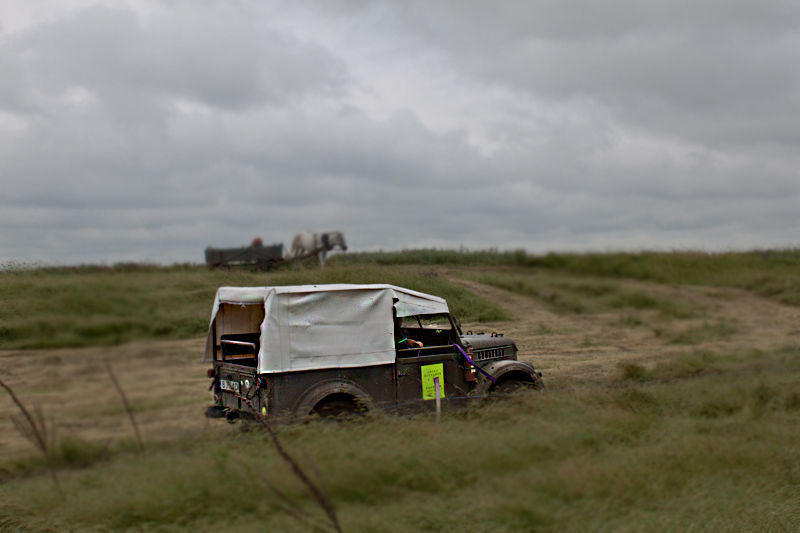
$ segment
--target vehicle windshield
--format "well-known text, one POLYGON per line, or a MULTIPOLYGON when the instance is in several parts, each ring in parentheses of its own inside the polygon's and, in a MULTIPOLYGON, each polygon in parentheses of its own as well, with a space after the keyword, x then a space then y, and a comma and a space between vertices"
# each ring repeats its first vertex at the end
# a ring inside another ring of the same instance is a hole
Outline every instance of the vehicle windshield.
POLYGON ((399 345, 399 350, 409 352, 415 355, 421 355, 420 349, 427 355, 431 355, 453 351, 451 345, 458 342, 458 337, 452 325, 449 314, 444 313, 428 314, 403 317, 399 319, 395 335, 398 342, 406 340, 399 345))
POLYGON ((443 331, 452 329, 452 325, 449 318, 449 315, 442 313, 435 314, 417 315, 402 317, 400 319, 400 328, 409 328, 431 330, 443 331))

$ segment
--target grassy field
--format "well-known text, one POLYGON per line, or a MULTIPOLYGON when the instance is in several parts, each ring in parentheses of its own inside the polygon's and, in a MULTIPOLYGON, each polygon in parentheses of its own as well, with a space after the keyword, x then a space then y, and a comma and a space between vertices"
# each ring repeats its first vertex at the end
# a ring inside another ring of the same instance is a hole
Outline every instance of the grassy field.
POLYGON ((592 276, 582 276, 544 271, 532 275, 530 269, 517 269, 496 270, 491 272, 469 272, 465 277, 513 292, 534 297, 548 304, 554 311, 562 313, 595 313, 613 309, 649 309, 658 311, 662 316, 678 318, 690 318, 698 314, 698 309, 688 302, 655 294, 641 289, 627 287, 613 280, 609 280, 592 276))
POLYGON ((422 250, 404 252, 343 254, 332 257, 330 269, 318 270, 310 263, 298 271, 285 266, 282 270, 265 274, 245 270, 213 271, 192 264, 163 267, 122 264, 109 267, 0 268, 0 349, 18 349, 116 344, 136 339, 184 339, 204 334, 210 302, 217 287, 225 285, 252 286, 327 283, 390 283, 446 297, 454 313, 466 321, 491 322, 508 318, 498 306, 485 301, 440 277, 434 267, 493 270, 477 277, 472 270, 467 277, 510 290, 521 291, 548 301, 556 308, 568 313, 610 307, 652 308, 668 314, 689 316, 696 311, 682 302, 657 299, 640 291, 621 290, 615 279, 634 279, 666 284, 741 288, 789 305, 800 306, 800 251, 792 250, 711 254, 696 253, 558 254, 531 257, 523 252, 422 250))
MULTIPOLYGON (((800 352, 796 346, 768 353, 741 353, 719 356, 699 353, 647 370, 640 367, 621 367, 615 380, 580 389, 556 389, 540 394, 530 394, 448 416, 440 425, 427 417, 397 418, 378 416, 358 423, 302 425, 283 429, 279 438, 306 463, 311 457, 330 491, 345 531, 796 531, 800 523, 800 453, 797 424, 800 413, 800 352)), ((262 433, 225 425, 189 435, 137 455, 130 444, 108 451, 77 441, 59 449, 61 497, 47 476, 30 474, 1 486, 0 527, 7 531, 297 531, 299 525, 278 508, 266 482, 275 484, 312 514, 321 514, 262 433)))
POLYGON ((689 253, 530 257, 522 253, 422 251, 403 253, 341 255, 324 271, 309 267, 263 274, 242 271, 216 272, 189 266, 164 268, 123 265, 108 268, 24 269, 1 274, 0 375, 28 405, 39 405, 55 431, 49 458, 62 490, 57 489, 40 453, 16 435, 10 416, 20 416, 5 392, 0 399, 0 531, 209 531, 313 531, 282 510, 274 486, 311 516, 324 517, 262 429, 201 418, 208 401, 205 366, 197 361, 216 286, 349 282, 397 284, 445 297, 468 327, 504 331, 517 340, 522 356, 545 371, 546 392, 519 395, 446 415, 439 425, 430 416, 393 417, 377 412, 360 421, 338 424, 309 423, 279 429, 283 446, 327 487, 344 531, 797 531, 800 527, 800 313, 794 294, 800 276, 792 251, 710 255, 689 253), (113 364, 143 430, 145 450, 141 453, 121 402, 104 372, 103 362, 113 364))
POLYGON ((684 252, 598 253, 583 254, 553 253, 542 256, 527 255, 523 250, 511 252, 486 251, 412 250, 406 252, 352 254, 336 258, 344 264, 421 265, 439 265, 523 267, 527 270, 547 271, 582 276, 635 279, 668 284, 682 284, 740 288, 754 291, 758 294, 792 305, 800 305, 800 249, 785 249, 744 252, 706 253, 689 251, 684 252))
POLYGON ((210 271, 204 267, 184 265, 169 267, 122 265, 104 268, 92 267, 22 270, 0 273, 0 298, 5 303, 0 308, 0 349, 24 349, 116 344, 137 339, 185 339, 205 334, 216 289, 221 286, 260 286, 327 283, 388 283, 438 295, 447 299, 453 312, 465 320, 483 322, 508 318, 497 305, 485 301, 422 266, 382 266, 365 264, 338 268, 293 270, 289 268, 269 273, 258 273, 246 270, 210 271))

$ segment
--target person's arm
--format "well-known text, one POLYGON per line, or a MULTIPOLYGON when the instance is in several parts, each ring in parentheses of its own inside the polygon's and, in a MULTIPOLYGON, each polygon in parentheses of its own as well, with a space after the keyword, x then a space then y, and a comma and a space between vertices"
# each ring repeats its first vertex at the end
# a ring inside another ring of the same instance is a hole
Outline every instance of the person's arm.
POLYGON ((397 343, 404 348, 419 348, 424 347, 424 343, 408 338, 404 338, 397 343))

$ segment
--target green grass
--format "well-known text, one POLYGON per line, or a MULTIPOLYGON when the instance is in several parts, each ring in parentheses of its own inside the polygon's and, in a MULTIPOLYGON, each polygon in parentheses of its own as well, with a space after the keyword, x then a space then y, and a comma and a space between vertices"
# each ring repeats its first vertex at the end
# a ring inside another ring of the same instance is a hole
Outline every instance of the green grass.
POLYGON ((529 264, 530 256, 523 250, 519 250, 502 252, 495 249, 473 251, 464 249, 455 250, 441 249, 414 249, 397 252, 370 252, 343 254, 336 255, 333 259, 337 264, 344 265, 364 264, 389 266, 404 265, 452 266, 525 266, 529 264))
POLYGON ((659 311, 661 316, 665 317, 683 319, 691 318, 697 315, 698 310, 696 306, 686 301, 677 298, 653 295, 641 290, 632 290, 628 290, 622 291, 610 300, 610 306, 615 308, 638 309, 649 309, 659 311))
POLYGON ((710 254, 695 252, 664 252, 528 255, 522 251, 410 250, 401 252, 339 254, 331 258, 329 269, 320 270, 310 263, 300 270, 284 269, 265 275, 244 270, 214 271, 191 265, 164 267, 130 264, 52 268, 17 263, 0 265, 0 349, 14 349, 116 344, 141 339, 183 339, 205 334, 210 305, 215 289, 223 284, 236 286, 313 283, 390 283, 441 296, 449 301, 452 311, 468 322, 491 322, 510 318, 502 309, 443 279, 439 267, 484 267, 483 274, 461 273, 470 278, 541 299, 559 313, 595 313, 610 309, 656 310, 666 318, 693 318, 703 311, 685 301, 653 292, 625 288, 615 279, 630 278, 668 284, 684 284, 741 288, 789 305, 800 305, 800 250, 787 250, 710 254))
POLYGON ((565 314, 595 313, 616 309, 646 309, 659 311, 659 315, 666 318, 677 318, 682 319, 694 317, 699 311, 696 305, 678 298, 666 296, 649 291, 628 288, 617 282, 577 275, 568 275, 518 268, 476 273, 467 271, 461 275, 467 278, 517 293, 536 298, 548 304, 553 311, 565 314))
POLYGON ((205 335, 216 288, 220 286, 257 286, 332 283, 390 283, 443 297, 448 301, 451 311, 467 322, 503 321, 509 317, 501 308, 446 280, 430 267, 360 265, 296 270, 286 269, 265 274, 242 270, 210 271, 203 267, 180 265, 169 267, 126 265, 95 267, 20 269, 0 274, 0 349, 47 348, 114 344, 143 339, 182 339, 205 335))
POLYGON ((502 267, 524 267, 532 270, 615 279, 636 279, 668 284, 680 284, 742 288, 789 305, 800 306, 800 248, 739 252, 707 253, 694 251, 594 253, 551 253, 539 256, 526 254, 523 250, 503 252, 492 250, 477 251, 424 249, 399 252, 380 252, 337 256, 335 260, 349 264, 356 263, 390 265, 432 265, 502 267))
POLYGON ((553 253, 542 256, 531 256, 519 263, 531 267, 561 272, 610 278, 629 278, 669 284, 682 284, 740 288, 752 291, 759 295, 775 299, 783 303, 796 306, 800 305, 800 249, 714 253, 688 252, 597 253, 593 254, 561 254, 553 253))
POLYGON ((276 285, 288 285, 318 283, 387 283, 442 297, 446 300, 452 313, 463 320, 471 322, 490 322, 508 320, 509 316, 500 307, 449 281, 436 268, 411 266, 385 266, 356 264, 336 266, 322 270, 305 270, 301 271, 287 270, 270 275, 270 283, 276 285))
MULTIPOLYGON (((501 252, 495 249, 477 251, 436 249, 417 249, 398 252, 374 252, 336 255, 333 260, 340 264, 487 266, 516 266, 610 278, 626 278, 668 283, 741 287, 759 291, 766 295, 772 293, 785 295, 791 301, 790 295, 800 289, 800 272, 800 249, 760 250, 745 252, 708 253, 695 251, 592 253, 549 253, 545 255, 531 255, 522 250, 501 252)), ((800 300, 794 299, 795 305, 800 305, 800 300)))
MULTIPOLYGON (((381 532, 386 531, 793 531, 800 527, 800 453, 797 447, 797 426, 800 418, 800 349, 795 345, 769 352, 746 351, 728 354, 693 353, 645 369, 637 365, 620 366, 619 376, 586 388, 527 394, 448 416, 438 425, 431 417, 380 417, 355 423, 298 425, 280 429, 284 445, 304 463, 312 458, 332 495, 345 531, 381 532)), ((0 525, 10 531, 304 531, 275 506, 263 478, 311 510, 310 498, 282 464, 265 435, 219 423, 209 429, 137 454, 120 450, 106 457, 79 440, 58 473, 66 496, 60 499, 49 478, 34 470, 0 484, 0 525)))
POLYGON ((620 377, 622 381, 647 381, 652 379, 651 373, 640 364, 632 362, 626 362, 619 365, 621 375, 620 377))
POLYGON ((736 327, 726 320, 722 320, 715 324, 710 324, 706 322, 701 326, 687 329, 676 335, 670 342, 676 344, 696 344, 719 341, 727 339, 736 333, 736 327))

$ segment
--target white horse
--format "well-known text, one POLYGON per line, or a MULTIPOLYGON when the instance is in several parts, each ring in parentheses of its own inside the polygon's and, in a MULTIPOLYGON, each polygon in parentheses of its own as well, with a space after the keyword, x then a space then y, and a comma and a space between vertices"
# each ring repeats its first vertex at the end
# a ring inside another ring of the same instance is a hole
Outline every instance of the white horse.
POLYGON ((327 254, 331 250, 338 245, 343 251, 347 251, 347 245, 342 232, 338 231, 333 231, 325 233, 313 233, 309 231, 300 231, 294 236, 289 257, 296 258, 317 251, 320 263, 324 268, 327 254))

